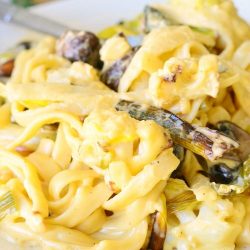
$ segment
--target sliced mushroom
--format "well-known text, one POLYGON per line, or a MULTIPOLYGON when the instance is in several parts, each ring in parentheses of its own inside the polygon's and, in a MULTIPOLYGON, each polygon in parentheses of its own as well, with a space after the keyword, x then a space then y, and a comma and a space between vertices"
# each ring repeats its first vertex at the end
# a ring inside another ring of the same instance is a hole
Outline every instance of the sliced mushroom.
POLYGON ((1 64, 0 65, 0 76, 3 77, 7 77, 11 76, 12 70, 13 72, 14 64, 14 59, 11 59, 1 64))
POLYGON ((237 166, 238 167, 231 168, 226 165, 220 164, 215 165, 210 168, 210 173, 209 175, 211 183, 214 188, 218 194, 222 195, 226 195, 239 194, 243 192, 250 187, 250 156, 247 160, 237 166))
POLYGON ((18 46, 21 47, 26 50, 31 49, 34 44, 32 41, 23 41, 19 43, 18 46))
POLYGON ((67 59, 73 62, 76 61, 82 61, 91 65, 97 68, 101 68, 101 64, 99 52, 101 45, 98 37, 94 34, 90 32, 84 31, 66 31, 61 37, 58 41, 57 44, 57 53, 67 59))
POLYGON ((167 227, 166 223, 167 222, 162 220, 162 217, 160 212, 156 211, 155 213, 151 215, 152 217, 152 229, 151 236, 149 242, 148 249, 153 250, 163 250, 165 238, 166 236, 167 227))
POLYGON ((116 61, 105 71, 101 74, 101 81, 105 83, 107 86, 115 91, 119 90, 118 89, 119 83, 123 75, 133 58, 136 52, 138 51, 139 47, 134 47, 130 52, 120 59, 116 61))
MULTIPOLYGON (((221 121, 216 125, 217 129, 226 135, 239 142, 239 147, 233 151, 233 156, 231 152, 231 159, 232 157, 232 156, 237 157, 242 161, 245 161, 250 154, 250 134, 245 131, 235 124, 231 122, 227 121, 221 121)), ((226 156, 230 158, 230 153, 223 157, 225 158, 226 156)))
POLYGON ((153 228, 153 225, 154 219, 152 215, 153 215, 152 213, 149 217, 148 222, 148 228, 146 238, 144 242, 144 244, 140 250, 149 250, 149 243, 150 241, 153 228))
POLYGON ((250 141, 250 135, 245 131, 236 125, 230 122, 226 121, 222 121, 217 124, 215 128, 216 128, 222 133, 231 138, 239 143, 239 147, 232 150, 224 154, 223 157, 214 162, 207 161, 198 156, 197 158, 204 170, 202 173, 209 178, 213 186, 220 195, 226 195, 236 193, 241 193, 245 191, 250 185, 250 147, 249 149, 250 141))
POLYGON ((166 236, 167 227, 165 219, 164 221, 161 214, 159 211, 154 212, 156 213, 151 214, 149 219, 148 230, 144 245, 143 246, 141 249, 142 250, 163 250, 165 238, 166 236))
POLYGON ((213 182, 221 184, 228 184, 233 183, 231 182, 235 179, 234 172, 234 171, 225 164, 223 163, 219 163, 221 164, 217 164, 213 165, 210 169, 210 175, 209 173, 210 178, 210 181, 213 182))

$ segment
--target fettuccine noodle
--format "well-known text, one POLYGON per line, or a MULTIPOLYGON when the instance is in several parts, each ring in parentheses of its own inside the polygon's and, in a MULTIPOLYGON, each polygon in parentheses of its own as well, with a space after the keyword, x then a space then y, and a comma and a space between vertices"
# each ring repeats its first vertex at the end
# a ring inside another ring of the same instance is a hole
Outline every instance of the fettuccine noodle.
MULTIPOLYGON (((109 89, 100 79, 100 72, 89 64, 79 61, 71 62, 56 53, 56 39, 49 37, 45 38, 35 47, 21 52, 16 59, 13 73, 7 84, 0 83, 0 194, 7 190, 13 194, 17 208, 0 220, 0 232, 3 237, 8 237, 24 248, 33 245, 39 245, 42 249, 103 250, 139 250, 146 246, 151 215, 158 211, 167 228, 164 249, 206 249, 227 250, 250 245, 250 200, 247 191, 241 195, 224 198, 217 194, 210 184, 208 178, 201 174, 202 166, 191 151, 187 151, 182 162, 182 172, 186 182, 172 176, 181 161, 175 156, 172 142, 169 133, 153 121, 137 121, 124 112, 115 111, 114 106, 120 98, 138 101, 171 111, 190 123, 202 126, 213 125, 222 120, 231 121, 250 133, 250 26, 238 17, 235 9, 230 1, 219 1, 217 5, 198 6, 182 0, 163 5, 154 5, 175 21, 175 25, 154 29, 145 37, 141 46, 135 54, 120 80, 117 93, 109 89), (185 191, 193 192, 198 205, 169 214, 165 201, 185 191), (196 31, 189 26, 198 26, 208 28, 216 32, 215 36, 196 31), (224 47, 219 55, 211 52, 211 48, 216 44, 217 38, 224 47)), ((100 51, 105 70, 133 49, 123 36, 113 36, 105 41, 100 51)))

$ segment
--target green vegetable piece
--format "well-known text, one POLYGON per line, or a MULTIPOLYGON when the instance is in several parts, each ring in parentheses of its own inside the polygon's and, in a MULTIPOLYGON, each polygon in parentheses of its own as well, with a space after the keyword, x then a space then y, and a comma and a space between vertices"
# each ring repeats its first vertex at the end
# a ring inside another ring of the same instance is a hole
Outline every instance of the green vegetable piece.
POLYGON ((166 26, 174 24, 172 20, 166 18, 166 16, 159 10, 155 8, 150 6, 146 6, 144 10, 144 31, 145 33, 149 33, 151 31, 156 28, 166 27, 166 26))
POLYGON ((11 192, 9 191, 5 193, 1 196, 0 197, 0 219, 2 219, 9 213, 14 212, 12 211, 16 209, 16 206, 14 198, 11 192))
POLYGON ((127 36, 139 35, 140 31, 141 16, 139 16, 134 19, 129 21, 123 21, 117 24, 106 28, 98 33, 98 37, 101 39, 106 39, 111 38, 111 37, 120 33, 122 33, 127 36))
POLYGON ((216 35, 215 31, 211 29, 202 27, 190 26, 189 26, 193 31, 203 33, 203 34, 215 37, 216 35))
POLYGON ((224 153, 228 152, 238 147, 238 143, 230 138, 223 135, 216 130, 212 130, 206 127, 195 127, 188 123, 184 121, 180 118, 169 111, 151 106, 139 104, 130 101, 122 100, 117 103, 115 108, 119 111, 123 111, 128 112, 130 116, 138 120, 152 120, 168 130, 172 138, 175 143, 182 146, 203 157, 212 161, 222 157, 224 153))
POLYGON ((192 209, 199 205, 200 202, 196 200, 196 198, 194 194, 191 190, 187 190, 181 193, 169 200, 167 200, 167 203, 168 213, 172 214, 178 212, 183 211, 188 209, 192 209))

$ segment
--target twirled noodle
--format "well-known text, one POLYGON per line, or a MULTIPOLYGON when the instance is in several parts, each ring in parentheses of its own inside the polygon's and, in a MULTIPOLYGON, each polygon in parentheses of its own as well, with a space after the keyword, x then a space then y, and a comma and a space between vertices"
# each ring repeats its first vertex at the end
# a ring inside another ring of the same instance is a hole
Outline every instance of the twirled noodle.
POLYGON ((106 41, 100 51, 101 59, 105 62, 104 69, 107 69, 113 63, 117 60, 121 58, 127 54, 131 49, 131 47, 125 37, 121 36, 115 36, 106 41))
POLYGON ((198 213, 192 210, 182 211, 175 214, 177 218, 177 224, 169 224, 169 233, 167 236, 166 245, 166 249, 172 249, 172 246, 175 246, 179 249, 183 245, 189 249, 210 249, 214 247, 219 250, 226 249, 235 249, 235 245, 236 238, 241 229, 241 220, 233 222, 229 220, 233 218, 235 213, 244 212, 244 208, 236 206, 228 200, 219 199, 215 201, 206 201, 198 208, 198 213))
MULTIPOLYGON (((136 96, 143 95, 147 101, 154 105, 168 109, 175 113, 184 115, 190 122, 195 119, 190 119, 192 115, 186 115, 196 108, 192 106, 201 98, 207 98, 210 96, 216 99, 223 90, 226 94, 226 89, 239 83, 242 79, 239 67, 228 62, 215 55, 211 55, 205 46, 203 41, 197 38, 196 32, 185 26, 171 26, 164 28, 160 28, 152 31, 145 39, 142 46, 133 58, 130 64, 122 77, 118 88, 121 93, 127 92, 136 96), (166 39, 169 42, 165 43, 166 39)), ((211 103, 213 107, 223 104, 223 98, 220 103, 211 103)))
POLYGON ((99 81, 90 66, 77 63, 71 65, 53 54, 54 49, 47 43, 53 43, 53 39, 47 39, 43 44, 32 50, 22 54, 18 58, 13 76, 7 86, 2 86, 2 92, 7 101, 0 109, 6 120, 1 122, 4 132, 10 131, 11 125, 10 114, 17 124, 13 128, 15 132, 10 140, 5 140, 3 147, 10 149, 2 151, 11 159, 2 158, 2 162, 8 163, 10 171, 20 179, 8 177, 6 184, 9 189, 13 191, 20 208, 14 215, 7 216, 1 223, 12 237, 17 237, 17 232, 21 233, 20 241, 27 245, 28 240, 32 239, 46 248, 50 246, 54 249, 115 249, 118 245, 120 249, 137 249, 142 246, 145 240, 148 226, 147 218, 158 206, 158 200, 166 184, 166 180, 178 165, 178 161, 169 147, 169 137, 165 131, 153 122, 147 121, 137 122, 124 113, 119 113, 110 108, 119 99, 99 81), (19 166, 13 161, 18 157, 21 164, 25 164, 25 171, 32 171, 32 187, 29 183, 29 175, 24 175, 19 166), (59 83, 50 81, 63 73, 70 81, 57 78, 59 83), (100 90, 100 104, 89 106, 98 96, 100 90), (114 215, 109 217, 105 214, 104 209, 113 210, 114 215), (133 223, 122 224, 128 217, 133 218, 133 223), (77 81, 88 72, 89 76, 82 81, 77 81), (17 150, 21 155, 12 154, 9 150, 17 150), (42 216, 33 214, 33 210, 38 210, 42 216), (39 52, 42 46, 50 47, 39 52), (16 192, 18 184, 22 193, 16 192), (101 104, 108 98, 110 103, 101 104), (79 99, 79 103, 74 104, 75 99, 79 99), (141 213, 141 207, 145 207, 145 211, 141 213), (36 134, 37 139, 31 144, 36 134), (111 199, 112 194, 118 194, 111 199), (122 127, 126 121, 126 128, 122 127), (27 150, 31 151, 25 156, 27 150), (24 217, 25 223, 20 219, 24 217), (49 215, 44 213, 49 210, 49 215))
POLYGON ((246 40, 248 41, 243 42, 240 47, 236 50, 233 57, 233 61, 244 69, 248 70, 249 72, 250 58, 249 54, 250 48, 250 40, 246 40))
POLYGON ((233 5, 232 1, 216 1, 216 5, 211 2, 211 6, 207 7, 202 6, 210 3, 199 1, 179 0, 171 0, 171 4, 154 5, 161 9, 170 20, 174 20, 175 22, 196 27, 202 27, 209 28, 217 32, 218 32, 219 38, 224 48, 222 55, 222 57, 228 58, 230 59, 232 57, 235 50, 242 42, 249 38, 250 34, 250 30, 249 25, 245 22, 237 15, 237 11, 233 5), (201 7, 200 5, 196 3, 200 3, 201 7))

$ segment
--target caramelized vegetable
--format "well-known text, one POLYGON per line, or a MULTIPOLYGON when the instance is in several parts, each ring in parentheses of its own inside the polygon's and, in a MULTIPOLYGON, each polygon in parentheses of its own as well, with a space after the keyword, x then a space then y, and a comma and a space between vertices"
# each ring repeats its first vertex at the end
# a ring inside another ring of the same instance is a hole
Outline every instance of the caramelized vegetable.
POLYGON ((217 192, 222 195, 226 195, 234 193, 241 193, 245 191, 250 185, 250 147, 249 149, 250 141, 250 135, 245 131, 236 125, 230 122, 226 121, 221 121, 216 126, 218 130, 222 132, 226 135, 239 142, 239 147, 225 154, 222 159, 219 159, 216 164, 209 162, 202 162, 202 166, 207 170, 207 175, 212 183, 217 192))
POLYGON ((232 152, 224 157, 225 158, 233 159, 236 160, 241 161, 241 162, 246 160, 250 154, 250 134, 245 131, 235 124, 232 123, 228 121, 220 121, 216 126, 217 129, 226 135, 239 142, 239 147, 233 152, 232 152))
POLYGON ((250 139, 250 135, 245 131, 236 125, 230 122, 226 121, 222 121, 217 124, 216 127, 220 132, 239 142, 239 147, 229 152, 224 154, 222 158, 219 159, 215 162, 208 161, 201 157, 195 156, 204 170, 200 172, 209 178, 212 185, 214 187, 218 194, 223 195, 236 194, 244 192, 250 185, 250 152, 249 147, 250 139))
POLYGON ((12 71, 14 67, 14 59, 11 59, 1 64, 0 65, 0 76, 7 77, 11 76, 12 71))
POLYGON ((90 32, 84 31, 66 31, 61 37, 58 41, 57 46, 57 53, 61 56, 62 56, 71 61, 82 61, 86 63, 90 64, 95 67, 99 68, 101 63, 100 58, 99 51, 101 46, 100 43, 99 38, 94 34, 90 32))
POLYGON ((141 249, 144 250, 163 250, 165 238, 166 237, 167 225, 167 213, 166 202, 166 198, 164 194, 163 194, 159 197, 158 202, 157 209, 155 212, 150 215, 149 220, 148 227, 148 231, 143 248, 141 249))
POLYGON ((212 181, 212 186, 214 187, 218 194, 222 195, 226 195, 237 194, 244 192, 250 185, 250 156, 247 160, 232 169, 225 165, 220 164, 219 167, 216 165, 212 167, 209 174, 210 176, 210 181, 212 181), (213 169, 216 168, 215 170, 213 169))
POLYGON ((211 167, 209 173, 210 171, 209 177, 210 175, 210 181, 213 182, 223 184, 230 184, 235 178, 234 173, 235 171, 229 168, 226 164, 222 163, 218 164, 216 164, 211 167))
POLYGON ((166 222, 162 216, 160 212, 157 211, 151 215, 152 225, 152 229, 150 238, 148 246, 148 249, 155 250, 163 250, 165 238, 166 236, 167 227, 166 222))
POLYGON ((138 49, 138 47, 134 47, 130 52, 120 59, 115 62, 105 71, 101 74, 101 81, 104 82, 107 86, 115 91, 117 91, 118 90, 119 82, 134 56, 138 49))
POLYGON ((118 111, 125 111, 129 113, 132 117, 138 120, 152 120, 168 130, 174 142, 175 143, 184 147, 190 150, 195 153, 200 155, 209 160, 213 161, 221 157, 226 153, 238 147, 238 143, 231 138, 227 137, 215 130, 212 130, 206 127, 195 127, 179 118, 179 117, 170 112, 169 111, 151 106, 138 104, 134 102, 122 100, 115 106, 118 111))

